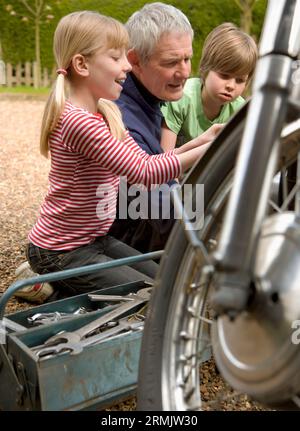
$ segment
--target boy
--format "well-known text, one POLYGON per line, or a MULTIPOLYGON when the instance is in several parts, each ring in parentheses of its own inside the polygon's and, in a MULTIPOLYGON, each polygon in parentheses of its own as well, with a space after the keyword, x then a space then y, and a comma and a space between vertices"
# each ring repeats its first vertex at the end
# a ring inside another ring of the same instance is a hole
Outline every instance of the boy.
POLYGON ((207 37, 204 43, 199 70, 201 78, 189 78, 185 84, 183 97, 179 101, 168 103, 161 107, 165 121, 162 128, 161 145, 164 151, 173 150, 176 144, 180 145, 200 135, 212 125, 216 123, 226 123, 231 115, 243 105, 244 100, 241 96, 253 75, 257 58, 257 48, 253 39, 234 25, 230 23, 223 23, 212 31, 207 37))

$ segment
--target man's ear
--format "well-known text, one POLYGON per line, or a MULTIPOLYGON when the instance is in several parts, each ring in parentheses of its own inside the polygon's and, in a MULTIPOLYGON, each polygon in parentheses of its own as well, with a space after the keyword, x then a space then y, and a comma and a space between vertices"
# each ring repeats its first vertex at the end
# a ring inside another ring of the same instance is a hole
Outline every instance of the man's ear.
POLYGON ((127 53, 127 56, 128 60, 132 67, 132 72, 138 77, 141 71, 141 62, 139 56, 135 50, 134 49, 130 49, 127 53))
POLYGON ((73 56, 72 60, 71 64, 72 63, 73 70, 79 75, 84 77, 89 75, 89 71, 87 62, 85 58, 85 57, 80 54, 77 54, 73 56))

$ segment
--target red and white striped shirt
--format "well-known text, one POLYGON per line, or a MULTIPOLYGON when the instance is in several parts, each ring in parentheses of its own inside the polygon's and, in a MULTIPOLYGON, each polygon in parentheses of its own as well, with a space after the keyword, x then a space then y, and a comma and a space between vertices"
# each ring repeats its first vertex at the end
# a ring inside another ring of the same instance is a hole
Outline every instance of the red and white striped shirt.
POLYGON ((29 241, 42 248, 53 250, 71 250, 83 245, 91 243, 96 237, 106 235, 115 217, 116 203, 120 176, 126 176, 129 184, 144 184, 149 190, 153 184, 163 184, 180 175, 181 167, 180 162, 174 151, 152 156, 143 151, 127 133, 125 140, 121 142, 112 136, 108 127, 101 114, 94 114, 74 106, 67 101, 65 109, 56 128, 50 135, 49 144, 51 156, 51 167, 49 175, 49 187, 37 221, 28 236, 29 241), (100 217, 97 208, 105 195, 105 189, 108 193, 105 199, 113 210, 100 217))

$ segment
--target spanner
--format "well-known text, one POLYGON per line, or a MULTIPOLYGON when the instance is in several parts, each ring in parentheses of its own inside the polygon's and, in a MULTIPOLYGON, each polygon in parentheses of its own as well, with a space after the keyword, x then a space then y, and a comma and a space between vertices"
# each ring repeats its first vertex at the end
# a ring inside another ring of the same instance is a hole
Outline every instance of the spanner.
POLYGON ((150 298, 152 288, 143 288, 136 292, 125 296, 133 298, 133 301, 123 303, 115 309, 100 317, 86 325, 72 332, 65 332, 57 334, 49 338, 44 344, 45 347, 51 346, 55 346, 59 347, 60 351, 70 351, 75 352, 72 354, 80 353, 81 349, 79 342, 97 329, 111 321, 117 319, 137 306, 147 302, 150 298))
POLYGON ((56 322, 60 320, 63 320, 77 315, 81 315, 87 313, 87 311, 85 307, 81 307, 71 313, 56 311, 45 313, 37 313, 31 316, 27 317, 27 320, 30 325, 34 326, 56 322))
POLYGON ((144 322, 140 321, 130 322, 127 317, 122 319, 117 322, 110 322, 116 325, 98 334, 89 337, 84 339, 73 345, 70 342, 66 343, 61 343, 53 346, 49 346, 45 347, 44 345, 34 347, 32 350, 39 358, 43 358, 50 355, 56 355, 65 352, 69 352, 74 355, 80 353, 84 347, 92 345, 97 344, 107 339, 115 336, 125 332, 130 332, 142 330, 144 326, 144 322))
POLYGON ((88 298, 92 301, 98 301, 117 302, 129 302, 134 300, 134 297, 128 295, 124 296, 118 295, 111 295, 93 294, 88 294, 88 298))

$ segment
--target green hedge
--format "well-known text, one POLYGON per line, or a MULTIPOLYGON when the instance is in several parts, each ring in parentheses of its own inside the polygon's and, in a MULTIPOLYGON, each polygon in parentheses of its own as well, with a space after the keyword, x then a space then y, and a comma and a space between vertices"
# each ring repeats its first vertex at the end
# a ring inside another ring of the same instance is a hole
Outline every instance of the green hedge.
MULTIPOLYGON (((52 43, 53 32, 59 19, 70 12, 83 9, 96 10, 106 15, 110 15, 125 23, 129 16, 147 2, 139 0, 125 0, 121 1, 115 0, 88 0, 84 1, 76 0, 47 1, 52 8, 51 12, 55 17, 50 23, 41 25, 41 60, 43 66, 51 68, 53 64, 52 43)), ((194 74, 197 69, 204 38, 214 27, 225 21, 235 22, 239 26, 240 18, 240 11, 233 0, 172 0, 167 3, 172 4, 180 9, 188 16, 195 31, 193 70, 194 74)), ((0 37, 4 61, 14 64, 27 61, 33 61, 35 57, 34 50, 34 28, 31 22, 26 23, 22 22, 20 17, 10 15, 5 9, 6 4, 11 4, 17 13, 24 14, 24 9, 18 0, 0 0, 0 37)), ((257 0, 253 16, 254 16, 252 32, 258 40, 260 33, 267 0, 257 0)), ((29 0, 32 5, 35 0, 29 0)))

